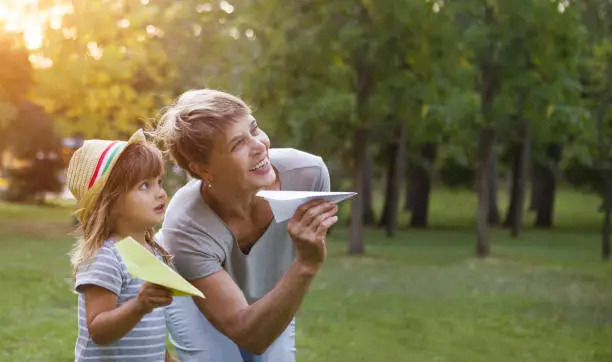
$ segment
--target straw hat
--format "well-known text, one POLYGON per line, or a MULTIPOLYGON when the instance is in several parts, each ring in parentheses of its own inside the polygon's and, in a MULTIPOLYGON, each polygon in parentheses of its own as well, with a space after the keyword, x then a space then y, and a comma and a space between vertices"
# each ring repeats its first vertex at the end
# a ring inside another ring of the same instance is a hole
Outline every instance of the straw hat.
POLYGON ((113 168, 122 153, 129 144, 141 142, 145 142, 145 136, 143 131, 140 129, 130 137, 128 141, 106 140, 93 139, 85 141, 81 147, 74 153, 69 163, 67 174, 67 183, 70 191, 77 200, 77 206, 76 217, 83 225, 95 206, 113 168))

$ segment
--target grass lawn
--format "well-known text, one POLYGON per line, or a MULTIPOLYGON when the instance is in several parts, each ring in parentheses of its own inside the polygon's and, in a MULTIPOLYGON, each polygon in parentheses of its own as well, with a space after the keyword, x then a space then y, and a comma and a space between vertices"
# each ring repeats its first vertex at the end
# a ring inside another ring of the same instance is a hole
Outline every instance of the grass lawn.
MULTIPOLYGON (((468 193, 454 193, 435 190, 430 214, 433 230, 401 230, 394 239, 386 239, 379 230, 366 230, 366 256, 346 257, 346 230, 339 228, 332 233, 329 244, 329 260, 313 284, 297 319, 298 361, 351 361, 440 361, 476 362, 555 361, 612 361, 612 265, 600 262, 598 233, 601 216, 596 198, 563 190, 557 202, 557 228, 549 231, 528 230, 517 240, 510 239, 506 230, 491 231, 492 256, 486 260, 473 259, 474 239, 472 232, 476 198, 468 193)), ((70 230, 70 207, 43 207, 0 204, 0 289, 3 293, 0 305, 0 361, 72 361, 76 333, 75 298, 69 285, 70 269, 67 254, 73 241, 67 234, 70 230)))

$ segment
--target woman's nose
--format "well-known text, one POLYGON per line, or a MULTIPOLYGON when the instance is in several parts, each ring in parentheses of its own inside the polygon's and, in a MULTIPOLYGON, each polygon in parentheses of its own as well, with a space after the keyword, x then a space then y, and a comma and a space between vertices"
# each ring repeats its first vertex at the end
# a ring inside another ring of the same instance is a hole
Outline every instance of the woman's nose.
POLYGON ((253 137, 253 143, 252 141, 254 151, 258 152, 262 152, 266 150, 266 144, 263 139, 259 139, 258 137, 253 137))

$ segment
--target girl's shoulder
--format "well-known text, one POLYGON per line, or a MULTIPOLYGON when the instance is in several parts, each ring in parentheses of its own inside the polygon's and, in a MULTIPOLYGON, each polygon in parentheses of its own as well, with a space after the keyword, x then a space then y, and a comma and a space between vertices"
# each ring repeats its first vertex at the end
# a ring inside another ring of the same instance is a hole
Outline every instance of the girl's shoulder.
POLYGON ((83 264, 86 265, 96 263, 107 263, 114 264, 120 260, 119 254, 117 250, 114 245, 114 241, 110 240, 105 240, 100 246, 97 250, 93 251, 91 255, 88 260, 84 260, 83 264))
POLYGON ((102 243, 101 247, 97 250, 96 255, 103 255, 107 257, 110 257, 118 261, 122 260, 121 259, 118 251, 115 246, 116 241, 111 239, 107 239, 102 243))
POLYGON ((118 295, 121 291, 122 284, 125 277, 125 266, 121 260, 113 242, 105 241, 89 260, 87 260, 78 267, 75 277, 76 281, 75 286, 76 291, 80 291, 80 287, 86 285, 96 285, 105 288, 118 295))
POLYGON ((101 248, 99 249, 111 250, 115 250, 115 240, 109 238, 109 239, 104 240, 101 245, 101 248))

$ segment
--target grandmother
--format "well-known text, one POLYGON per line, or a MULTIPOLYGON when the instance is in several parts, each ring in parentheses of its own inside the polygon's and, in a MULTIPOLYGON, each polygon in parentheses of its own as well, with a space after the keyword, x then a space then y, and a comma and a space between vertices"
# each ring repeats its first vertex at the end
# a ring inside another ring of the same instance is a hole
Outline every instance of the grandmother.
POLYGON ((217 90, 203 89, 186 91, 172 106, 167 108, 154 132, 179 166, 194 178, 175 194, 168 207, 165 220, 157 238, 172 255, 175 269, 204 294, 206 299, 179 296, 167 310, 170 337, 181 361, 214 362, 258 361, 266 362, 295 361, 295 315, 313 279, 326 258, 326 232, 337 220, 335 204, 318 200, 302 205, 291 219, 283 222, 275 222, 269 203, 255 195, 260 190, 330 191, 330 179, 327 167, 321 157, 291 148, 270 148, 269 138, 259 126, 245 102, 237 97, 217 90))

